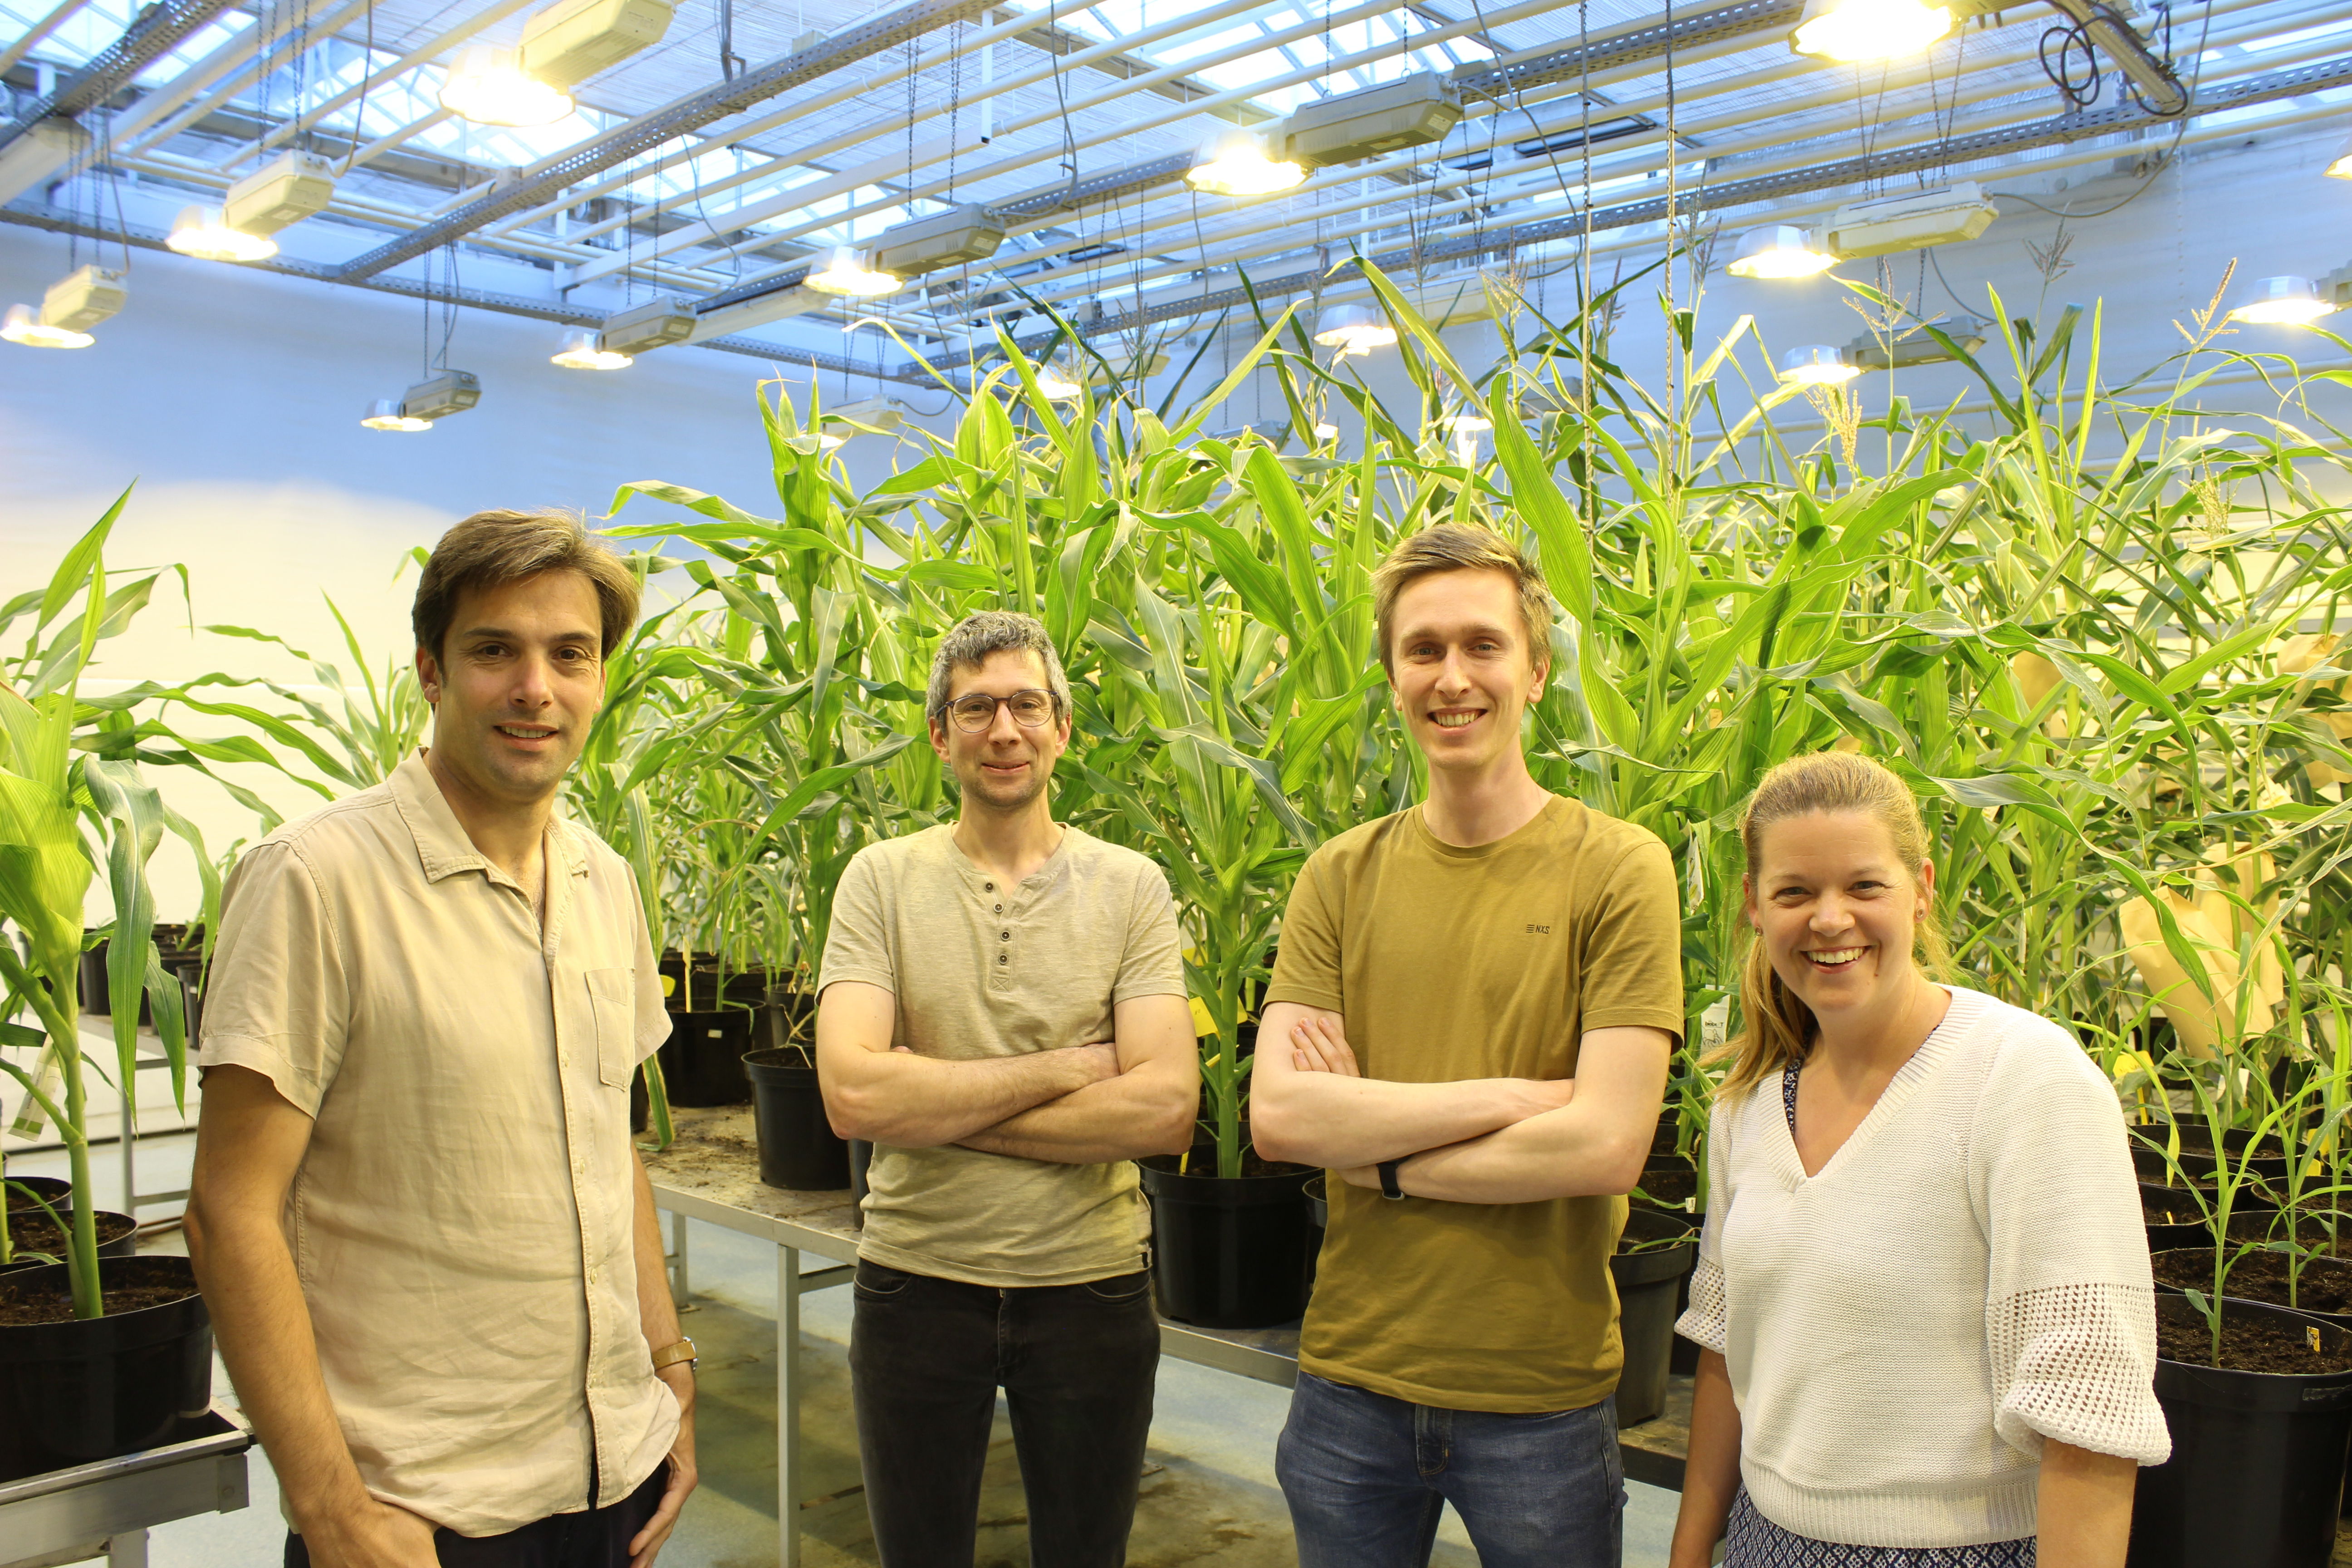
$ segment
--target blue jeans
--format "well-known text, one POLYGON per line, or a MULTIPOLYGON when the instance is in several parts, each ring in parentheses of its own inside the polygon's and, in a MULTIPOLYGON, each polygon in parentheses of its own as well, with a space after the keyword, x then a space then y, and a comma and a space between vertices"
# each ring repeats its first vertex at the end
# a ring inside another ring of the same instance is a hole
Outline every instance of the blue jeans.
POLYGON ((1276 1472, 1293 1519, 1300 1568, 1424 1568, 1444 1507, 1449 1501, 1462 1517, 1484 1568, 1620 1568, 1625 1494, 1612 1404, 1607 1400, 1578 1410, 1527 1415, 1461 1411, 1422 1405, 1300 1373, 1276 1456, 1276 1472))

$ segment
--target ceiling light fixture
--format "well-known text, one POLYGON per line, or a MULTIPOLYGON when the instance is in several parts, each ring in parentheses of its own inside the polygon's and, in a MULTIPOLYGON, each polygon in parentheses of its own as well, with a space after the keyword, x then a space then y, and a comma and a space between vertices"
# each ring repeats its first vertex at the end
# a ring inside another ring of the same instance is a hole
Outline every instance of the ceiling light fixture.
POLYGON ((1920 53, 1953 30, 1952 7, 1922 4, 1920 0, 1808 0, 1801 21, 1790 37, 1790 47, 1797 54, 1846 64, 1890 59, 1920 53))
POLYGON ((1083 395, 1083 388, 1061 371, 1051 366, 1039 368, 1035 376, 1038 392, 1051 401, 1076 401, 1083 395))
POLYGON ((1459 412, 1444 416, 1439 422, 1452 435, 1473 434, 1489 431, 1493 428, 1492 420, 1483 414, 1459 412))
POLYGON ((1932 333, 1938 332, 1962 352, 1972 355, 1989 338, 1990 323, 1965 313, 1954 313, 1922 322, 1883 340, 1866 331, 1847 343, 1844 356, 1859 369, 1871 370, 1906 368, 1923 364, 1954 361, 1958 356, 1932 333))
POLYGON ((1308 172, 1301 163, 1271 157, 1265 139, 1252 132, 1244 132, 1223 139, 1205 151, 1183 178, 1195 192, 1236 197, 1253 197, 1293 190, 1305 183, 1308 172))
POLYGON ((848 440, 861 434, 895 434, 904 425, 907 405, 896 397, 878 396, 836 405, 823 414, 820 427, 820 445, 828 451, 848 440))
POLYGON ((241 263, 265 259, 278 253, 277 242, 264 236, 247 234, 228 226, 222 206, 199 205, 184 208, 176 217, 165 243, 169 248, 195 258, 241 263))
POLYGON ((9 306, 0 322, 0 340, 24 346, 41 348, 79 348, 90 346, 96 339, 86 331, 46 323, 31 305, 17 303, 9 306))
POLYGON ((1837 259, 1816 243, 1810 230, 1799 226, 1777 224, 1751 229, 1741 236, 1735 256, 1726 268, 1734 276, 1758 279, 1790 279, 1815 276, 1835 265, 1837 259))
POLYGON ((2344 146, 2322 170, 2326 176, 2352 181, 2352 141, 2344 146))
POLYGON ((1798 346, 1786 352, 1779 360, 1777 373, 1779 381, 1809 385, 1838 385, 1860 374, 1859 367, 1851 362, 1840 348, 1825 344, 1798 346))
POLYGON ((1338 426, 1326 422, 1318 421, 1313 426, 1313 434, 1318 443, 1336 442, 1340 433, 1338 426))
POLYGON ((877 269, 904 278, 987 259, 1003 245, 1006 232, 1003 223, 982 204, 962 204, 930 216, 904 222, 884 229, 874 242, 872 260, 877 269))
POLYGON ((1981 236, 1999 216, 1999 208, 1976 181, 1959 181, 1952 184, 1898 196, 1848 204, 1837 208, 1823 234, 1826 250, 1841 260, 1913 250, 1973 239, 1981 236))
POLYGON ((36 323, 55 339, 40 344, 40 348, 90 348, 89 330, 111 316, 130 296, 130 273, 91 264, 58 279, 41 297, 36 323))
POLYGON ((602 348, 598 332, 586 329, 574 329, 564 333, 561 350, 551 357, 551 363, 565 368, 586 370, 614 370, 630 366, 635 363, 631 354, 602 348))
POLYGON ((2336 305, 2322 294, 2310 279, 2296 275, 2283 275, 2258 279, 2252 285, 2242 301, 2229 312, 2227 320, 2251 324, 2306 326, 2336 310, 2336 305))
POLYGON ((599 347, 607 352, 635 354, 688 339, 698 328, 698 316, 690 301, 677 296, 658 296, 641 305, 608 314, 599 336, 599 347))
POLYGON ((371 402, 361 422, 363 426, 373 430, 415 432, 431 429, 433 421, 426 418, 410 416, 404 413, 401 399, 378 399, 371 402))
POLYGON ((513 127, 536 127, 558 121, 575 111, 571 95, 534 79, 522 68, 515 50, 488 46, 470 46, 458 52, 438 97, 441 107, 473 123, 513 127))
POLYGON ((223 200, 226 226, 246 236, 267 236, 329 208, 335 190, 331 161, 317 154, 291 150, 229 187, 223 200))
POLYGON ((441 374, 409 387, 401 401, 401 412, 408 416, 433 420, 469 410, 478 404, 482 391, 478 375, 459 370, 445 370, 441 374))
POLYGON ((880 297, 900 291, 906 285, 896 274, 873 268, 856 247, 836 246, 824 254, 821 265, 813 268, 803 279, 803 286, 829 295, 861 299, 880 297))
POLYGON ((1274 147, 1286 158, 1311 168, 1352 162, 1413 146, 1439 142, 1464 118, 1465 110, 1460 95, 1436 72, 1423 69, 1385 83, 1304 103, 1272 129, 1274 147))
POLYGON ((670 0, 559 0, 533 14, 525 23, 518 51, 520 68, 541 82, 566 89, 660 41, 674 16, 675 6, 670 0))
POLYGON ((1367 304, 1342 304, 1328 307, 1318 315, 1314 338, 1316 343, 1339 350, 1341 354, 1364 355, 1375 349, 1395 345, 1399 339, 1396 329, 1367 304))

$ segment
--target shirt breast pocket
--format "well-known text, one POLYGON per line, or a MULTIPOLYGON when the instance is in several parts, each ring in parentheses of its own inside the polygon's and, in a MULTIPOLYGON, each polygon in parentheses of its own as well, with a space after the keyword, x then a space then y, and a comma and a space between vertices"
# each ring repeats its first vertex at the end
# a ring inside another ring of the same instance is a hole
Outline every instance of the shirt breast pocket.
POLYGON ((585 976, 593 1019, 599 1079, 606 1086, 626 1089, 635 1067, 635 973, 631 968, 587 971, 585 976))

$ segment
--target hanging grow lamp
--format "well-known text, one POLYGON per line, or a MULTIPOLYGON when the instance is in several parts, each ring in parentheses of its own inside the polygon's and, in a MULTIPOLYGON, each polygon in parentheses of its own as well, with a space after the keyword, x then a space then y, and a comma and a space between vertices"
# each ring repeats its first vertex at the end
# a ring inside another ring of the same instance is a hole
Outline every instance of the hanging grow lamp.
POLYGON ((803 286, 826 294, 850 298, 877 298, 900 291, 906 285, 896 274, 871 267, 857 247, 838 245, 826 253, 822 266, 807 273, 803 286))
POLYGON ((1735 256, 1726 269, 1734 276, 1759 279, 1790 279, 1815 276, 1835 265, 1836 258, 1816 243, 1810 230, 1800 226, 1776 224, 1748 230, 1740 237, 1735 256))
POLYGON ((277 243, 265 236, 248 234, 229 226, 222 206, 198 205, 184 208, 174 221, 165 245, 173 251, 197 258, 239 263, 265 259, 278 253, 277 243))
POLYGON ((473 123, 511 127, 531 127, 551 124, 572 113, 575 106, 571 95, 534 79, 522 68, 515 50, 473 45, 460 51, 450 70, 438 99, 441 107, 473 123))
POLYGON ((1308 173, 1301 163, 1273 158, 1263 137, 1244 132, 1215 143, 1184 175, 1185 183, 1193 190, 1206 194, 1239 197, 1259 196, 1293 190, 1305 183, 1308 173))
POLYGON ((1928 5, 1918 0, 1808 0, 1802 17, 1789 41, 1795 54, 1843 63, 1859 63, 1891 59, 1920 53, 1953 30, 1952 9, 1948 5, 1928 5))

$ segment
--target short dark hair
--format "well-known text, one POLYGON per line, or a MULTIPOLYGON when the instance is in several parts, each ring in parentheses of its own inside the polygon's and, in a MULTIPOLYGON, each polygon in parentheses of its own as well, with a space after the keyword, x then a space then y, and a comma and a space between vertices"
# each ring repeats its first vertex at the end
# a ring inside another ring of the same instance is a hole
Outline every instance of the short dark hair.
POLYGON ((929 722, 944 724, 955 669, 982 670, 991 654, 1003 651, 1026 652, 1037 657, 1060 714, 1071 712, 1069 685, 1056 649, 1045 624, 1034 616, 1012 611, 980 611, 969 616, 949 631, 937 649, 928 686, 926 706, 929 722))
POLYGON ((635 574, 610 547, 592 534, 577 514, 552 509, 531 511, 496 510, 477 512, 456 524, 441 538, 425 566, 411 616, 417 646, 437 659, 464 590, 501 586, 549 572, 570 571, 586 576, 596 594, 600 608, 602 654, 608 659, 634 626, 640 607, 641 587, 635 574))
POLYGON ((1402 539, 1373 572, 1374 606, 1380 660, 1393 677, 1393 618, 1396 601, 1406 585, 1423 577, 1450 571, 1482 570, 1500 572, 1513 580, 1528 637, 1530 659, 1540 667, 1550 658, 1549 629, 1555 617, 1555 603, 1538 567, 1508 539, 1479 524, 1446 522, 1429 527, 1402 539))

